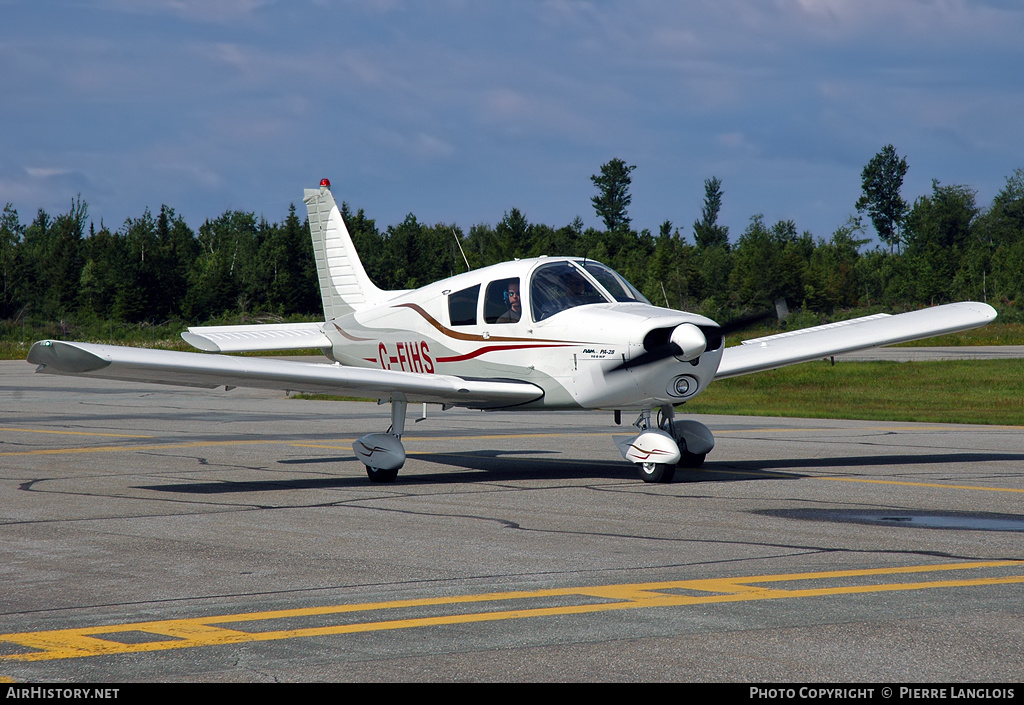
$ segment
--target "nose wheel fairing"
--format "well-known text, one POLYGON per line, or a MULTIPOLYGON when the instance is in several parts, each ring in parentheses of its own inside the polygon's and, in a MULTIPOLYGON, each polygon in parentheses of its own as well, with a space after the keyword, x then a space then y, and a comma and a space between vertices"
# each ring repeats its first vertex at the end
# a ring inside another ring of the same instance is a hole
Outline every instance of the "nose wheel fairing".
POLYGON ((707 454, 714 448, 714 436, 704 424, 691 419, 679 420, 674 419, 674 411, 671 406, 661 409, 657 426, 652 425, 650 410, 643 410, 634 425, 641 431, 635 436, 617 436, 613 439, 624 459, 635 464, 641 479, 648 483, 671 482, 674 476, 676 466, 694 468, 702 466, 707 454))

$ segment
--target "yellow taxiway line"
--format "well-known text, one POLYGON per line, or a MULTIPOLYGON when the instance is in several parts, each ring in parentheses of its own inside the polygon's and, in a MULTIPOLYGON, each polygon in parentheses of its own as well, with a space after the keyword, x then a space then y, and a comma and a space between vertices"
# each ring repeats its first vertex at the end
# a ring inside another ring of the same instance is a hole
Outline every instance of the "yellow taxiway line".
POLYGON ((41 661, 356 633, 592 613, 629 609, 682 607, 705 604, 772 599, 784 599, 1024 583, 1024 561, 991 561, 866 569, 606 585, 524 591, 501 592, 266 611, 0 635, 0 642, 9 646, 0 661, 41 661), (880 580, 894 576, 928 576, 932 579, 880 580), (953 571, 970 571, 973 575, 954 578, 946 577, 953 571))
POLYGON ((47 434, 60 435, 85 436, 113 437, 118 438, 153 438, 156 436, 150 435, 144 435, 115 433, 93 432, 85 432, 64 430, 42 429, 33 429, 13 427, 0 427, 0 432, 17 432, 47 434))
POLYGON ((843 482, 850 482, 876 484, 894 485, 948 489, 1020 493, 1024 493, 1024 489, 1016 488, 1005 488, 981 486, 962 485, 916 482, 884 480, 861 478, 827 477, 817 477, 816 479, 843 482))

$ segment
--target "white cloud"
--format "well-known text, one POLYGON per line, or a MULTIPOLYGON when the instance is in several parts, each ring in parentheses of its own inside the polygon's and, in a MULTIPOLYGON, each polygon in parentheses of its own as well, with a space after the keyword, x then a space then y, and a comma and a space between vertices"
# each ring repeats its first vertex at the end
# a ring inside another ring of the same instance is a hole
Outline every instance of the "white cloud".
POLYGON ((184 160, 179 155, 167 154, 165 160, 159 160, 152 162, 153 169, 170 174, 177 178, 183 177, 186 181, 204 188, 221 188, 225 182, 225 176, 201 162, 184 160))
POLYGON ((753 147, 748 141, 745 135, 741 132, 728 132, 717 135, 717 142, 723 146, 731 150, 740 149, 754 151, 753 147))
POLYGON ((455 151, 455 147, 450 143, 434 135, 419 131, 405 133, 394 130, 381 128, 374 130, 374 142, 388 149, 419 160, 430 161, 444 159, 452 155, 455 151))
POLYGON ((780 18, 799 32, 808 32, 835 39, 858 37, 867 41, 880 37, 896 37, 905 42, 922 43, 937 47, 947 42, 961 43, 966 40, 993 42, 1018 42, 1024 10, 1019 4, 989 3, 972 0, 902 0, 896 3, 889 0, 777 0, 780 18))
POLYGON ((213 23, 222 23, 228 21, 236 21, 253 17, 259 10, 273 4, 273 0, 103 0, 102 4, 110 8, 127 12, 146 14, 169 13, 189 20, 213 23))
POLYGON ((63 176, 71 174, 74 170, 67 168, 39 167, 25 167, 24 170, 27 175, 36 179, 48 179, 54 177, 63 176))
POLYGON ((558 135, 565 137, 579 138, 595 134, 596 126, 593 120, 581 114, 579 110, 582 106, 574 106, 566 100, 567 96, 554 94, 550 91, 543 94, 530 94, 507 87, 487 90, 479 94, 477 113, 481 124, 499 129, 507 135, 522 135, 543 136, 558 135))

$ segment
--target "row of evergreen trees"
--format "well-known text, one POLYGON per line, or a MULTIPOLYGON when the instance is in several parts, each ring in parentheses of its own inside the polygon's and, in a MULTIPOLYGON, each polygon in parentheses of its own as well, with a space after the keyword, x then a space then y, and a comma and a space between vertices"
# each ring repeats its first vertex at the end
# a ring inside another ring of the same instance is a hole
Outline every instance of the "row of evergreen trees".
MULTIPOLYGON (((791 220, 769 224, 759 215, 753 216, 743 233, 730 244, 728 229, 716 223, 723 194, 721 181, 708 179, 701 219, 694 223, 692 240, 666 220, 656 233, 632 229, 626 212, 630 167, 614 159, 593 179, 600 193, 593 201, 607 228, 584 228, 579 218, 562 228, 531 222, 514 207, 496 225, 476 224, 466 232, 454 224, 424 225, 411 214, 401 223, 382 229, 362 211, 343 206, 343 213, 370 277, 384 289, 414 288, 465 270, 459 243, 473 268, 515 258, 557 254, 583 256, 605 262, 626 275, 652 302, 700 312, 719 319, 769 307, 777 299, 826 315, 856 307, 908 308, 964 299, 984 300, 1010 313, 1024 293, 1024 170, 1016 171, 988 207, 978 206, 975 192, 966 186, 933 183, 932 192, 903 209, 888 247, 869 249, 866 228, 856 216, 825 240, 799 230, 791 220)), ((77 198, 66 213, 54 217, 40 210, 28 225, 8 203, 0 220, 0 319, 156 321, 179 319, 195 324, 217 318, 252 320, 261 316, 316 316, 322 313, 308 229, 293 205, 281 223, 271 223, 250 213, 229 211, 193 230, 166 205, 155 216, 148 211, 113 231, 90 224, 86 204, 77 198)))

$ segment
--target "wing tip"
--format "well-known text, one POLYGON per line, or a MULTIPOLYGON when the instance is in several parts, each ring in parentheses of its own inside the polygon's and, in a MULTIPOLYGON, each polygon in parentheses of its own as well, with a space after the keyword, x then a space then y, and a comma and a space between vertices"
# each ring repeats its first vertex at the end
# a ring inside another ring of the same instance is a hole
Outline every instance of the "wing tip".
POLYGON ((217 353, 221 352, 221 348, 215 343, 209 339, 201 335, 194 333, 189 330, 181 333, 181 337, 190 345, 195 348, 205 352, 210 352, 217 353))
POLYGON ((37 372, 48 371, 63 373, 77 374, 95 371, 107 367, 110 362, 94 352, 87 350, 76 344, 62 341, 44 340, 34 343, 26 358, 28 362, 39 365, 37 372))
POLYGON ((996 309, 987 303, 975 302, 970 302, 979 308, 977 309, 981 315, 986 318, 986 324, 996 319, 998 315, 996 309))

